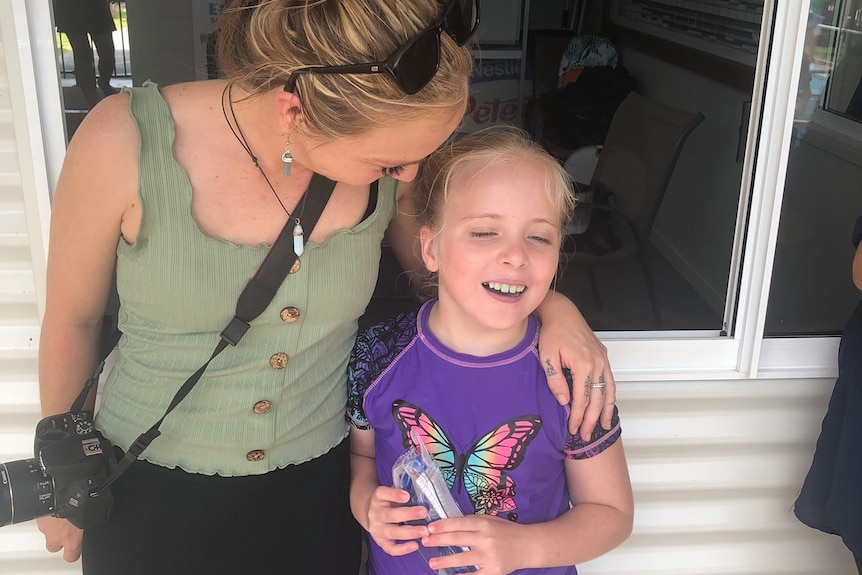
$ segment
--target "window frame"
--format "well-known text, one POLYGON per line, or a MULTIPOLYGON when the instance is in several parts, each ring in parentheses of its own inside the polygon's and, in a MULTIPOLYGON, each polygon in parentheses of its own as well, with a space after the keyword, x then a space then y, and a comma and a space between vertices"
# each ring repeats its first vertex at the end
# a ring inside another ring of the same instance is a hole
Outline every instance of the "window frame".
MULTIPOLYGON (((691 380, 821 377, 834 376, 837 341, 834 337, 764 338, 763 334, 792 130, 796 90, 798 83, 809 0, 765 0, 753 94, 732 260, 730 268, 725 314, 729 335, 715 335, 708 332, 644 332, 640 333, 602 332, 598 334, 607 346, 615 378, 620 381, 691 380)), ((54 43, 52 14, 48 3, 27 3, 33 62, 35 68, 49 186, 53 192, 65 153, 66 141, 54 43)))
MULTIPOLYGON (((38 121, 41 126, 41 136, 51 199, 59 176, 65 154, 67 138, 55 42, 53 13, 50 2, 26 2, 22 0, 22 15, 26 14, 26 23, 19 23, 27 26, 29 34, 30 51, 21 50, 22 65, 27 68, 32 68, 37 90, 37 99, 39 110, 39 117, 38 121), (31 60, 23 61, 28 54, 31 60)), ((23 38, 24 34, 19 34, 19 38, 23 38)))
MULTIPOLYGON (((834 39, 833 51, 840 52, 845 42, 849 42, 851 37, 858 36, 855 41, 862 41, 862 30, 858 30, 853 28, 846 28, 841 22, 846 19, 847 9, 850 0, 838 0, 840 7, 837 14, 838 25, 832 24, 821 24, 821 27, 827 29, 834 39)), ((832 91, 835 89, 832 82, 833 78, 831 77, 827 80, 822 101, 818 103, 818 108, 835 116, 842 117, 841 113, 827 106, 832 98, 832 91)), ((844 119, 856 124, 862 124, 862 118, 853 118, 845 117, 844 119)), ((841 122, 837 122, 838 130, 839 132, 846 128, 841 122)), ((833 123, 834 119, 826 119, 827 125, 833 123)), ((832 62, 833 70, 837 68, 837 62, 832 62)), ((858 128, 849 128, 858 134, 858 128)))
POLYGON ((845 138, 851 139, 857 142, 862 142, 862 120, 857 120, 840 114, 818 106, 814 111, 809 125, 826 132, 830 132, 845 138))

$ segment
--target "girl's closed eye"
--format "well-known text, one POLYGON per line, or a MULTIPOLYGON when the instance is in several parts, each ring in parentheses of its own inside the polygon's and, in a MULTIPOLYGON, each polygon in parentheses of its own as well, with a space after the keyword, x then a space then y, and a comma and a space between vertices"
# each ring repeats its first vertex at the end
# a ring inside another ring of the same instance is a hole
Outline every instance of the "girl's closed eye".
POLYGON ((496 232, 484 230, 485 231, 474 231, 470 232, 471 237, 482 239, 483 238, 490 238, 495 236, 496 232))
POLYGON ((550 237, 545 236, 541 235, 530 235, 529 238, 534 241, 544 244, 550 245, 554 244, 550 237))

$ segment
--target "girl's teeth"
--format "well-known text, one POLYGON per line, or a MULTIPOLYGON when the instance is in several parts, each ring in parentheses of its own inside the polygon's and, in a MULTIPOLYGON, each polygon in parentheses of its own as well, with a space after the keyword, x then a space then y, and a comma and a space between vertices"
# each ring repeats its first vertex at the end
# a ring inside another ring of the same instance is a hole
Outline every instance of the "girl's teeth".
POLYGON ((488 282, 486 285, 491 289, 499 292, 505 294, 517 294, 523 292, 526 286, 517 286, 496 282, 488 282))

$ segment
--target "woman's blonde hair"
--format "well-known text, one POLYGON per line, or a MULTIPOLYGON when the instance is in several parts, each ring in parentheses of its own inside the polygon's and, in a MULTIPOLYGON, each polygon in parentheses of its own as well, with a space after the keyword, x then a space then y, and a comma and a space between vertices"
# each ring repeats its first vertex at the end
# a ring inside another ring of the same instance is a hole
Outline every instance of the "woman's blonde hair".
MULTIPOLYGON (((254 96, 285 84, 292 71, 306 66, 355 64, 384 61, 408 41, 439 19, 445 7, 441 0, 227 0, 219 20, 217 36, 219 64, 226 77, 254 96)), ((298 77, 297 90, 302 102, 303 120, 311 130, 324 137, 340 137, 360 134, 398 120, 408 120, 435 110, 450 111, 464 110, 468 96, 468 80, 473 67, 469 45, 460 47, 443 31, 439 69, 430 83, 415 95, 405 95, 388 74, 306 74, 298 77)))
POLYGON ((526 132, 518 128, 504 126, 489 128, 467 135, 437 150, 422 162, 416 185, 417 217, 420 223, 436 231, 440 229, 444 208, 453 191, 452 181, 469 167, 480 166, 478 173, 509 163, 535 162, 541 167, 544 174, 544 188, 558 215, 558 227, 561 235, 571 216, 575 201, 570 178, 559 162, 540 146, 534 142, 526 132))

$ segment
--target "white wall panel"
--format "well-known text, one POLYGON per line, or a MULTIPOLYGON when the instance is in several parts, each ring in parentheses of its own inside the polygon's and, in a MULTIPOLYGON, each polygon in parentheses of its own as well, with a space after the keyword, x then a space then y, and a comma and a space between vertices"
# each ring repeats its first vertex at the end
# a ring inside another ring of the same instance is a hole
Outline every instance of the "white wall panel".
MULTIPOLYGON (((37 355, 39 316, 34 264, 44 267, 44 228, 45 210, 37 206, 45 200, 34 196, 45 191, 44 182, 37 183, 35 177, 40 171, 40 160, 33 155, 33 133, 38 133, 39 125, 32 123, 33 114, 23 109, 24 92, 34 101, 35 85, 22 71, 31 55, 19 31, 27 28, 25 0, 0 0, 0 463, 33 456, 32 447, 35 424, 39 418, 37 371, 37 355), (27 134, 21 137, 22 125, 27 134), (26 157, 28 165, 21 169, 26 157)), ((55 575, 80 573, 80 564, 68 565, 59 557, 45 552, 43 538, 32 522, 0 527, 0 572, 4 575, 55 575)))
POLYGON ((793 575, 797 574, 856 575, 851 556, 837 537, 828 536, 799 524, 791 510, 809 464, 833 382, 829 380, 737 380, 733 381, 633 382, 620 384, 619 399, 624 441, 635 494, 635 522, 633 535, 620 548, 579 568, 584 575, 713 575, 724 574, 793 575))

